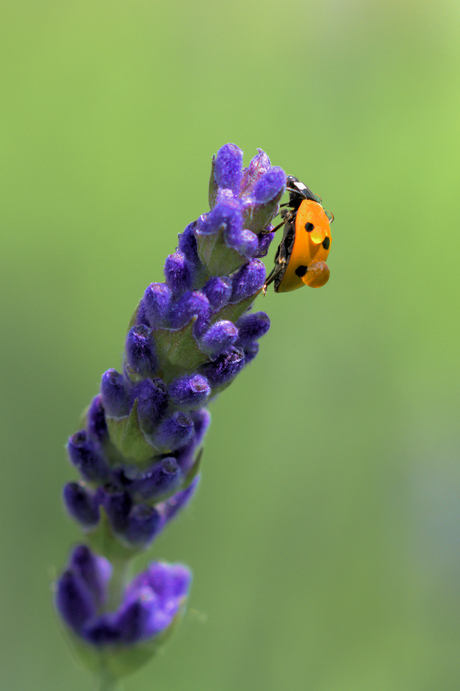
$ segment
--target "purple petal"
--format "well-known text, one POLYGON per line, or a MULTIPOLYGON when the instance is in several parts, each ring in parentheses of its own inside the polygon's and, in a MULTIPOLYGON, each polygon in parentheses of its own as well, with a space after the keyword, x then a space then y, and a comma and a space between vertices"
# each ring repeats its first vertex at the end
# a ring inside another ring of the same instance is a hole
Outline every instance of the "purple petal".
POLYGON ((181 412, 177 412, 162 422, 152 439, 154 446, 158 448, 161 453, 168 453, 184 446, 189 442, 193 434, 193 424, 191 418, 187 415, 181 412))
POLYGON ((144 325, 140 324, 132 328, 129 332, 126 341, 126 352, 127 362, 131 371, 143 377, 152 377, 156 372, 158 365, 151 338, 151 330, 144 325))
POLYGON ((165 263, 164 272, 167 286, 169 287, 174 297, 178 297, 191 288, 193 281, 193 268, 185 256, 182 251, 177 251, 173 254, 168 256, 165 263))
POLYGON ((93 400, 87 414, 87 424, 88 434, 97 441, 102 444, 108 440, 108 432, 101 395, 99 393, 93 400))
POLYGON ((211 357, 215 358, 235 343, 238 338, 238 328, 230 321, 226 320, 222 320, 216 322, 207 330, 199 341, 200 349, 211 357))
POLYGON ((145 291, 142 303, 144 308, 146 317, 149 323, 152 328, 163 328, 168 326, 168 316, 172 299, 171 290, 163 283, 151 283, 145 291))
POLYGON ((172 405, 185 408, 188 410, 200 408, 205 403, 209 396, 211 391, 210 387, 206 378, 198 374, 183 377, 172 382, 168 390, 169 400, 172 405))
POLYGON ((239 192, 242 175, 243 153, 235 144, 227 144, 218 151, 215 161, 215 180, 219 188, 231 189, 235 195, 239 192))
POLYGON ((70 460, 85 479, 91 482, 100 481, 106 481, 109 476, 109 469, 106 462, 97 449, 85 430, 81 430, 73 435, 68 442, 67 449, 70 460))
POLYGON ((104 409, 110 417, 121 418, 127 416, 130 408, 129 399, 129 386, 123 374, 118 373, 115 369, 109 369, 103 374, 101 382, 101 397, 104 409))
POLYGON ((143 430, 147 433, 152 433, 166 412, 167 406, 167 401, 166 386, 160 378, 146 379, 140 382, 133 390, 133 397, 137 399, 138 403, 138 417, 143 430))
POLYGON ((79 633, 85 622, 95 614, 95 610, 94 599, 82 579, 77 577, 72 571, 68 570, 62 574, 57 583, 56 590, 56 606, 61 616, 64 620, 75 632, 79 633))
POLYGON ((260 338, 267 333, 270 327, 270 320, 267 314, 263 312, 244 314, 237 322, 239 332, 239 336, 236 345, 242 347, 244 347, 251 342, 260 338))
POLYGON ((232 294, 230 302, 233 304, 240 302, 247 298, 252 296, 262 289, 265 279, 265 268, 262 262, 256 258, 243 266, 233 276, 232 294))
POLYGON ((63 496, 68 513, 84 528, 93 528, 98 524, 100 516, 99 509, 93 492, 80 483, 72 482, 64 485, 63 496))
POLYGON ((106 596, 106 589, 112 573, 112 567, 110 563, 106 558, 93 554, 89 548, 85 545, 78 545, 73 551, 69 563, 69 568, 83 581, 94 598, 95 603, 99 606, 104 603, 106 596))

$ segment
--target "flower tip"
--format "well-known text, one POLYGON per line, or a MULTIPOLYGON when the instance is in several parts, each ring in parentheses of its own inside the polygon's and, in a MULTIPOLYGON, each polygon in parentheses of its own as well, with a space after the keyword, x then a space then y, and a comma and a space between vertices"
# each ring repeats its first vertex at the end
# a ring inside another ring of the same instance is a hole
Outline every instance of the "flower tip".
POLYGON ((92 482, 103 482, 107 480, 109 470, 106 461, 87 434, 86 430, 81 430, 69 438, 67 449, 70 461, 79 471, 85 480, 92 482))
POLYGON ((243 170, 243 175, 241 185, 241 194, 244 195, 250 194, 250 192, 256 183, 271 167, 269 158, 263 150, 259 148, 258 153, 251 161, 248 167, 243 170))
POLYGON ((212 391, 206 378, 198 373, 193 375, 177 379, 171 383, 168 392, 170 402, 176 406, 188 410, 201 408, 208 398, 212 391))
POLYGON ((286 183, 286 174, 279 166, 273 167, 264 174, 255 185, 253 193, 254 199, 259 202, 266 203, 280 198, 285 191, 286 183))
POLYGON ((88 434, 98 442, 103 444, 108 438, 108 430, 101 396, 99 393, 93 400, 87 412, 87 424, 88 434))
POLYGON ((193 423, 190 416, 180 411, 177 411, 169 417, 165 419, 157 429, 152 438, 152 443, 159 453, 168 453, 179 449, 185 446, 191 440, 193 433, 193 423))
POLYGON ((168 256, 165 263, 164 272, 166 284, 172 292, 173 296, 178 297, 191 288, 193 281, 193 274, 192 267, 183 252, 179 250, 168 256))
POLYGON ((105 411, 108 416, 118 418, 124 417, 129 414, 129 389, 128 384, 124 376, 116 371, 115 369, 111 368, 104 373, 101 380, 101 387, 100 387, 102 402, 105 411))
POLYGON ((94 494, 90 489, 85 487, 82 483, 70 482, 64 486, 63 493, 63 497, 66 508, 70 516, 79 523, 83 528, 90 529, 94 528, 99 523, 99 508, 94 494))
POLYGON ((233 277, 232 294, 230 301, 233 304, 240 302, 259 292, 263 287, 265 280, 265 266, 259 259, 253 259, 242 267, 239 271, 235 273, 233 277))
POLYGON ((220 148, 215 159, 214 177, 218 188, 229 189, 236 195, 239 191, 242 175, 243 159, 243 152, 234 144, 229 143, 220 148))
POLYGON ((127 337, 125 346, 126 352, 126 363, 130 373, 144 378, 154 376, 157 369, 158 365, 151 337, 151 330, 142 323, 133 327, 129 332, 127 337))

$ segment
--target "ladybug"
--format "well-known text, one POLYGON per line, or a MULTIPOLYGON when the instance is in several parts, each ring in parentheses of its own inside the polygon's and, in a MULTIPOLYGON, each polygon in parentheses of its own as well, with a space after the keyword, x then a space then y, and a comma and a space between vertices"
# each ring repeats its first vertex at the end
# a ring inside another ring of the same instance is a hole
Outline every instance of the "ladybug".
POLYGON ((288 292, 306 285, 313 287, 321 287, 329 280, 329 269, 325 261, 329 253, 331 241, 330 224, 333 220, 333 215, 323 209, 321 198, 311 192, 309 188, 293 176, 288 176, 286 188, 289 193, 289 202, 282 205, 281 217, 284 221, 271 231, 273 232, 284 226, 283 237, 275 255, 275 265, 265 282, 263 289, 265 295, 268 285, 274 283, 274 292, 288 292))

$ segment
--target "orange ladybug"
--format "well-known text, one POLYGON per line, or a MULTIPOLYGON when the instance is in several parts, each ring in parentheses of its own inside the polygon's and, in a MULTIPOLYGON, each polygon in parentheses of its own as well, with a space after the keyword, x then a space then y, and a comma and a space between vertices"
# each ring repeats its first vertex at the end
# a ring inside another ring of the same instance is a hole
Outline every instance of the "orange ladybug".
POLYGON ((289 193, 289 202, 281 206, 286 207, 281 212, 282 222, 274 230, 284 226, 283 237, 275 255, 275 266, 267 278, 263 288, 264 295, 268 286, 273 282, 275 292, 288 292, 306 285, 313 287, 321 287, 329 280, 329 269, 325 261, 329 253, 331 241, 330 224, 333 220, 333 215, 323 209, 321 198, 313 194, 310 189, 293 176, 288 176, 286 189, 289 193))

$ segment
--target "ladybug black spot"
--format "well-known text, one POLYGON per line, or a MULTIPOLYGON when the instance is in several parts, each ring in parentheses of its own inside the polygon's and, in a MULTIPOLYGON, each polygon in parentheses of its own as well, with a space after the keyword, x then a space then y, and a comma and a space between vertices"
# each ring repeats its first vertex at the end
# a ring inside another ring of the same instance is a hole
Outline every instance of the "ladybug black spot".
POLYGON ((301 278, 307 273, 308 267, 303 265, 299 265, 295 270, 295 274, 299 277, 301 278))
POLYGON ((308 233, 309 232, 313 231, 314 227, 314 224, 307 222, 305 225, 305 229, 308 233))
POLYGON ((325 250, 328 250, 330 246, 330 239, 331 238, 327 237, 323 240, 322 245, 325 250))

